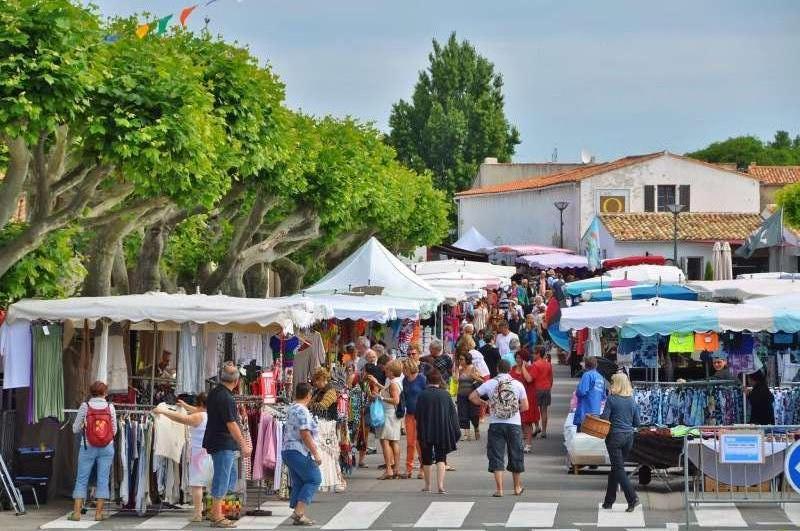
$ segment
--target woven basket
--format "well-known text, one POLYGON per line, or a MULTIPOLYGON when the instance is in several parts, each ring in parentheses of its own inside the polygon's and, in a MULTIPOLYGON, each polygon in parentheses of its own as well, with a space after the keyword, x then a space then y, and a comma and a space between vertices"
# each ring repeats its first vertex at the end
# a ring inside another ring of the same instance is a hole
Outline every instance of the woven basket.
POLYGON ((592 415, 586 415, 580 425, 580 431, 588 435, 603 439, 605 439, 610 431, 611 423, 608 421, 592 415))

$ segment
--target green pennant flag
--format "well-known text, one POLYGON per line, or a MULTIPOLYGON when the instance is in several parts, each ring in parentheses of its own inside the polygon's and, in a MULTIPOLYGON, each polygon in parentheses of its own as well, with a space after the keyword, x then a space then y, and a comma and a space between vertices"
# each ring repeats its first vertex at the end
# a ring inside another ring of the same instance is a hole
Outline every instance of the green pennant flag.
POLYGON ((780 209, 764 221, 759 228, 749 235, 741 247, 735 251, 736 256, 746 258, 750 258, 757 249, 778 246, 783 242, 783 234, 782 209, 780 209))
POLYGON ((162 18, 157 21, 157 29, 156 33, 159 35, 164 35, 167 31, 168 25, 173 15, 171 14, 162 18))

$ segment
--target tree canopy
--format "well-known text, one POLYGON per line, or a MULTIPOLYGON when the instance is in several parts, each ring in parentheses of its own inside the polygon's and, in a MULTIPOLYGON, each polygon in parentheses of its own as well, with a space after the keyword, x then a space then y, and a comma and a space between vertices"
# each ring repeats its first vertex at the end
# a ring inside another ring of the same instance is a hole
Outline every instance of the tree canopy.
POLYGON ((752 163, 763 165, 800 165, 800 135, 795 136, 793 140, 787 131, 777 131, 772 141, 764 141, 752 135, 732 137, 720 142, 714 142, 705 148, 687 154, 687 156, 708 162, 717 163, 734 163, 745 167, 752 163))
POLYGON ((430 174, 401 166, 394 151, 373 127, 354 120, 304 116, 284 106, 285 88, 268 64, 262 65, 247 49, 203 33, 198 36, 175 26, 167 35, 136 36, 137 17, 102 22, 94 9, 69 0, 9 0, 0 12, 0 148, 0 297, 4 303, 26 295, 61 296, 79 290, 88 295, 182 288, 213 293, 264 295, 259 280, 268 265, 278 270, 290 286, 301 283, 307 269, 317 274, 328 260, 375 233, 396 251, 407 251, 417 245, 437 243, 445 235, 448 208, 444 195, 434 189, 430 174), (14 219, 21 197, 27 204, 25 219, 14 219))
POLYGON ((520 140, 518 130, 509 123, 505 115, 502 77, 491 62, 477 52, 473 45, 466 41, 459 42, 453 32, 444 47, 434 39, 427 70, 421 71, 410 101, 402 100, 393 105, 389 120, 390 130, 388 141, 396 150, 400 161, 418 172, 431 171, 437 188, 447 191, 448 196, 470 187, 480 163, 487 157, 495 157, 502 162, 510 161, 520 140))

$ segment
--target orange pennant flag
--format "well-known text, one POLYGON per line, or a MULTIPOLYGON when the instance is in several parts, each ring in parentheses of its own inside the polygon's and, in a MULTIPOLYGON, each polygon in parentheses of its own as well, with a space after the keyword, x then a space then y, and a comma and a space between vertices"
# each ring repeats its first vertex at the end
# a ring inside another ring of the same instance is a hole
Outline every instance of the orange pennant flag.
POLYGON ((142 39, 146 36, 150 29, 150 25, 148 24, 140 24, 142 25, 138 25, 135 32, 138 38, 142 39))
POLYGON ((182 10, 179 17, 180 22, 183 27, 186 27, 186 21, 192 12, 196 9, 197 5, 192 5, 194 6, 187 7, 182 10))

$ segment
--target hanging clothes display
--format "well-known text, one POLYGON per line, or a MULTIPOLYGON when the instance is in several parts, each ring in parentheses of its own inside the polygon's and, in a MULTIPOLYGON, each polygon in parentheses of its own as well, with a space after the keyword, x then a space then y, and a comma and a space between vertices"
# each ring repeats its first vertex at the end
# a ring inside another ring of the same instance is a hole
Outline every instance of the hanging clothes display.
POLYGON ((313 331, 310 333, 301 335, 300 338, 308 344, 307 348, 301 349, 295 354, 293 370, 293 393, 299 383, 309 382, 312 375, 319 367, 326 363, 326 358, 325 349, 321 335, 317 332, 313 331))
POLYGON ((322 479, 319 490, 333 490, 339 487, 343 486, 344 482, 339 464, 340 451, 340 447, 336 421, 319 419, 319 433, 318 448, 322 462, 320 468, 322 479))
POLYGON ((44 418, 53 417, 64 421, 64 384, 62 350, 62 325, 57 323, 44 324, 38 323, 31 326, 32 336, 32 358, 33 388, 29 394, 32 401, 29 411, 29 423, 35 423, 44 418))
POLYGON ((641 424, 673 426, 680 424, 690 426, 713 425, 730 425, 743 422, 743 405, 741 388, 735 384, 719 384, 703 386, 664 386, 657 384, 643 386, 635 385, 633 398, 639 409, 641 424))
POLYGON ((648 368, 658 368, 658 356, 659 336, 637 336, 632 338, 620 338, 618 345, 618 361, 621 354, 625 362, 629 362, 631 367, 648 368))
POLYGON ((205 372, 205 358, 204 353, 205 345, 204 326, 191 323, 183 323, 181 327, 176 384, 175 394, 197 394, 205 391, 205 384, 203 376, 205 372))
POLYGON ((774 397, 774 403, 775 421, 776 425, 795 425, 800 424, 800 386, 794 386, 790 387, 779 387, 771 389, 774 397))
POLYGON ((668 353, 692 353, 695 349, 695 338, 692 332, 686 333, 674 333, 670 335, 668 347, 668 353))
POLYGON ((3 362, 3 389, 9 389, 27 387, 31 385, 31 370, 32 362, 31 358, 32 348, 31 323, 26 320, 17 320, 10 324, 6 322, 0 325, 0 356, 3 362))
POLYGON ((696 332, 694 335, 694 351, 699 351, 714 352, 719 350, 719 338, 717 332, 696 332))

